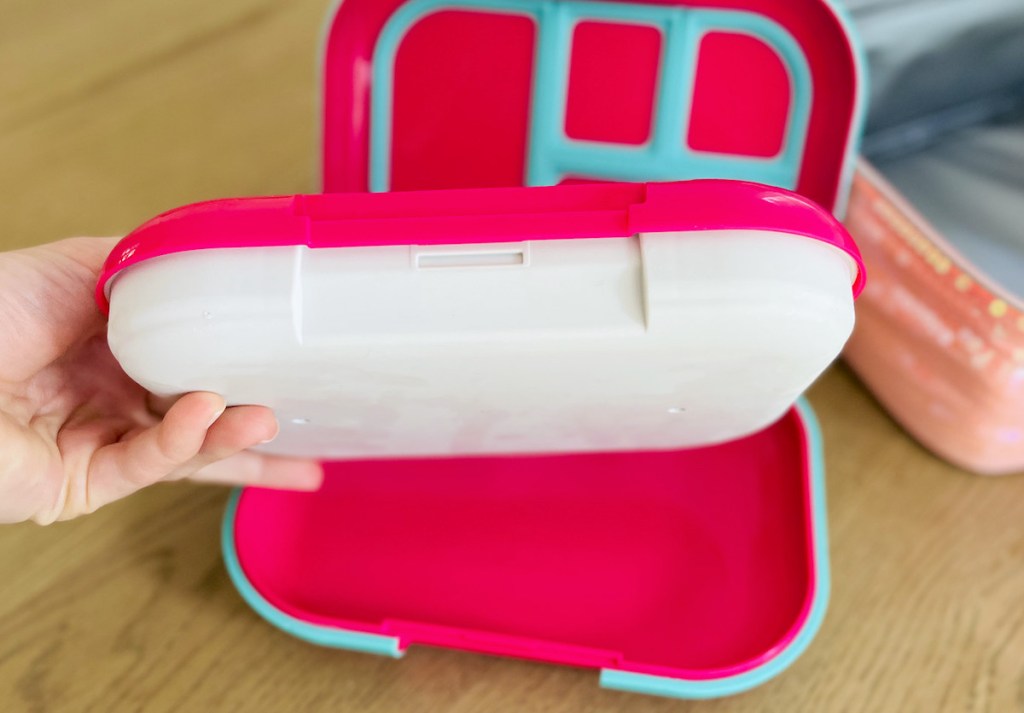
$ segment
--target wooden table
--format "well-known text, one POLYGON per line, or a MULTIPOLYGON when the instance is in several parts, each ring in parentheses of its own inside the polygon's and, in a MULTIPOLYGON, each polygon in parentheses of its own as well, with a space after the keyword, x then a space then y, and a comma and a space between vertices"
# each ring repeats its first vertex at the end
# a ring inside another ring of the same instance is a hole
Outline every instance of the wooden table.
MULTIPOLYGON (((810 392, 823 424, 826 439, 834 593, 826 623, 808 652, 783 676, 751 693, 718 702, 681 702, 602 691, 594 672, 415 647, 402 662, 312 647, 281 634, 252 613, 232 588, 220 563, 217 527, 227 492, 188 485, 159 486, 78 521, 42 528, 32 525, 0 527, 0 712, 120 711, 558 711, 1024 711, 1024 478, 978 478, 941 463, 907 438, 841 365, 831 370, 810 392)), ((88 0, 0 0, 0 249, 16 248, 72 235, 120 233, 163 209, 212 196, 313 191, 316 184, 315 61, 325 0, 88 0)))

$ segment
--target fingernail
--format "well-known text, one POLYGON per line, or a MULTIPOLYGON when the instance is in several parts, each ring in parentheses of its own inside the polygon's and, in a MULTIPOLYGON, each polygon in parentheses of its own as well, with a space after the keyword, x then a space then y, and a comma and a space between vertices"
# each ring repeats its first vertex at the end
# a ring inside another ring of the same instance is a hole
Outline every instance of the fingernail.
POLYGON ((207 425, 208 430, 223 414, 225 410, 225 407, 222 408, 216 412, 207 425))
POLYGON ((267 444, 273 441, 278 435, 280 431, 280 425, 275 422, 275 426, 273 434, 268 438, 260 442, 260 445, 267 444))

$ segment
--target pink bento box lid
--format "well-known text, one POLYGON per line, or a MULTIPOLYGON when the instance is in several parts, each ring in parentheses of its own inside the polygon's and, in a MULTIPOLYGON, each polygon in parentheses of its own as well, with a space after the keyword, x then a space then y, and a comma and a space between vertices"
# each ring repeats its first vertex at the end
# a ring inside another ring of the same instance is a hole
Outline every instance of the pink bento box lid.
POLYGON ((670 183, 571 185, 527 189, 520 188, 313 195, 215 200, 171 210, 145 223, 123 239, 107 259, 95 292, 98 304, 106 311, 110 281, 118 272, 143 261, 174 253, 206 249, 305 245, 312 248, 381 246, 407 244, 412 234, 419 245, 495 242, 505 239, 526 240, 619 237, 673 230, 757 230, 799 235, 837 247, 849 257, 856 268, 853 283, 854 297, 863 289, 864 273, 859 250, 839 221, 812 201, 784 190, 735 181, 707 180, 670 183))

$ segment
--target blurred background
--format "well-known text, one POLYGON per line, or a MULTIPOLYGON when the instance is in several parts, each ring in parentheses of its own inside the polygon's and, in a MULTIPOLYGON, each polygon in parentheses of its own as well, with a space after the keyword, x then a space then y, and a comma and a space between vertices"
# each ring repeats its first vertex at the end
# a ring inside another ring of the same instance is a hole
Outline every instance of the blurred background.
POLYGON ((81 4, 28 0, 0 0, 0 195, 4 195, 0 242, 5 249, 69 236, 122 234, 162 210, 200 199, 220 196, 313 191, 316 187, 316 61, 321 27, 330 5, 325 0, 200 2, 195 0, 131 2, 99 0, 81 4))

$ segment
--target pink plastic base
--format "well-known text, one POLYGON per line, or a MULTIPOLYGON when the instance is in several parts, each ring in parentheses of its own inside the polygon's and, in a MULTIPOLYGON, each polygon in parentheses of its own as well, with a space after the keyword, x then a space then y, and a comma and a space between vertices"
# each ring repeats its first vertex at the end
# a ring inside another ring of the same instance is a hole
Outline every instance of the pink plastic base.
POLYGON ((400 649, 418 643, 702 680, 736 674, 763 664, 784 649, 805 623, 816 589, 810 445, 796 410, 760 433, 722 445, 679 452, 513 458, 421 460, 330 464, 324 490, 313 494, 250 489, 242 493, 235 518, 235 546, 242 571, 259 594, 286 615, 320 626, 397 637, 400 649))

